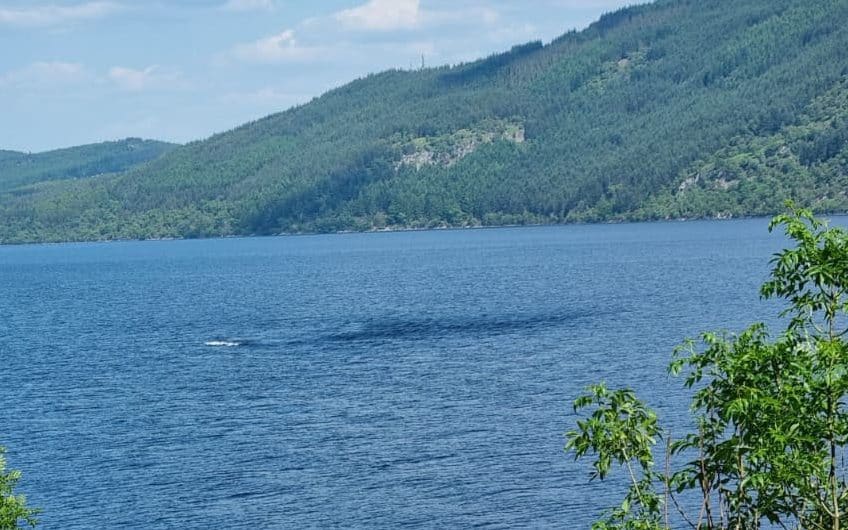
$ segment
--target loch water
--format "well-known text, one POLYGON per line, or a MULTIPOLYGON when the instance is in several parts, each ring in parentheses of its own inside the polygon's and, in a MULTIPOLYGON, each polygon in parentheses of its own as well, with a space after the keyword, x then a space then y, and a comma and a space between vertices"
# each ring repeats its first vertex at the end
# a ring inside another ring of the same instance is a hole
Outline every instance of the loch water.
POLYGON ((400 527, 587 528, 600 509, 614 501, 614 488, 588 482, 588 463, 576 464, 563 451, 563 434, 574 420, 569 403, 585 385, 598 381, 632 386, 672 424, 686 424, 687 414, 679 383, 665 372, 672 348, 685 338, 712 329, 739 330, 752 321, 773 321, 778 305, 759 300, 758 287, 768 275, 768 258, 786 244, 781 235, 768 233, 766 220, 600 225, 206 240, 45 245, 0 247, 0 443, 8 447, 11 467, 25 471, 18 489, 43 510, 41 529, 139 528, 391 528, 400 527))

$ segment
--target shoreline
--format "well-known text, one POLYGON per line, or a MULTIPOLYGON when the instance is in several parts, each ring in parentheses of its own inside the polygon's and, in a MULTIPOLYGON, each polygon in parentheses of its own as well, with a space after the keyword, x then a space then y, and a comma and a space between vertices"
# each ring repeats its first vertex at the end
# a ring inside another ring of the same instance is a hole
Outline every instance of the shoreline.
MULTIPOLYGON (((583 222, 565 222, 464 226, 446 226, 426 228, 406 227, 390 227, 360 231, 350 230, 331 232, 300 232, 269 234, 237 234, 202 237, 127 238, 30 242, 0 242, 0 248, 7 247, 41 246, 91 244, 107 244, 153 242, 214 240, 233 239, 303 237, 348 235, 355 234, 370 234, 416 232, 429 232, 526 228, 625 225, 704 222, 721 222, 763 219, 770 219, 774 214, 728 217, 703 217, 642 220, 618 220, 583 222)), ((848 212, 835 212, 816 215, 836 217, 848 216, 848 212)))

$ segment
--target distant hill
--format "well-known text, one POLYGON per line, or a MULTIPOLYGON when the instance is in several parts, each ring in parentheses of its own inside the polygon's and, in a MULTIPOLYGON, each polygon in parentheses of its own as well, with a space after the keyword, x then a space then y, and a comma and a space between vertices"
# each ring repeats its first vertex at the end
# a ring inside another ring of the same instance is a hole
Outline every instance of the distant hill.
POLYGON ((130 138, 120 141, 106 142, 32 154, 10 151, 0 151, 0 193, 40 182, 91 177, 96 175, 120 172, 154 159, 174 149, 177 145, 163 142, 130 138))
POLYGON ((788 197, 821 210, 848 210, 848 0, 663 0, 610 13, 583 31, 570 32, 548 44, 532 42, 472 63, 413 71, 389 71, 354 81, 307 104, 176 149, 144 165, 116 175, 46 182, 0 194, 0 241, 9 242, 321 232, 406 227, 464 226, 728 216, 775 212, 788 197))

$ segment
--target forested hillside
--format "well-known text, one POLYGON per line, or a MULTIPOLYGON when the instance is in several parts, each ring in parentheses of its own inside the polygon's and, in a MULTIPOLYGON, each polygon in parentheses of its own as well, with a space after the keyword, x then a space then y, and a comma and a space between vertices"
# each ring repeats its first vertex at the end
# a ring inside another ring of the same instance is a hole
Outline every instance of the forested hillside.
POLYGON ((405 227, 461 226, 722 216, 771 213, 788 197, 820 210, 848 210, 848 0, 662 0, 608 14, 584 31, 568 33, 548 44, 530 43, 470 64, 413 71, 390 71, 360 79, 328 93, 310 103, 176 149, 150 163, 120 174, 19 186, 0 195, 0 241, 9 242, 317 232, 405 227))
POLYGON ((174 149, 178 145, 162 142, 129 138, 124 140, 87 145, 33 154, 10 151, 0 151, 0 192, 44 181, 84 178, 101 174, 121 172, 156 158, 174 149))

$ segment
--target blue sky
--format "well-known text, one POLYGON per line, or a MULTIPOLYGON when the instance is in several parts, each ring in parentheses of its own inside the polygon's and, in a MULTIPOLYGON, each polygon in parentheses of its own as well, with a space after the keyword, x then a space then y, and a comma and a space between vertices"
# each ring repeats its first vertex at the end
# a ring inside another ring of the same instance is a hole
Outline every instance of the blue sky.
POLYGON ((82 1, 0 0, 0 149, 35 151, 134 136, 184 142, 200 139, 313 98, 331 88, 372 72, 420 65, 422 53, 428 65, 452 64, 475 59, 533 39, 548 41, 572 28, 582 28, 604 13, 633 2, 624 0, 289 0, 90 0, 82 1))

